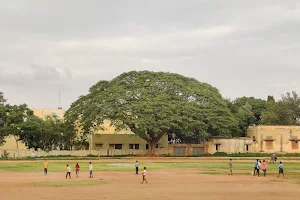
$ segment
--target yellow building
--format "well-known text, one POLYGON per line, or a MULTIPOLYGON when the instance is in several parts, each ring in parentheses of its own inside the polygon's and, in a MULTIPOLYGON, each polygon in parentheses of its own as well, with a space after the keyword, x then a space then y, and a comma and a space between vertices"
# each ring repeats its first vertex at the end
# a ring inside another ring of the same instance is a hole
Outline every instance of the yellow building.
MULTIPOLYGON (((13 136, 8 136, 4 145, 0 146, 0 150, 8 150, 21 149, 19 150, 27 149, 27 147, 22 141, 18 141, 16 140, 18 139, 13 136)), ((58 109, 43 109, 33 108, 31 109, 34 113, 34 115, 43 119, 45 119, 46 116, 50 116, 54 114, 58 116, 59 118, 63 118, 65 111, 66 110, 58 109)))
POLYGON ((253 146, 252 148, 253 152, 261 152, 272 153, 276 152, 295 153, 300 153, 299 147, 300 135, 300 126, 250 126, 247 130, 247 134, 246 132, 247 137, 251 138, 253 142, 253 146))
POLYGON ((41 118, 44 119, 45 119, 46 116, 52 116, 54 114, 58 116, 58 117, 62 119, 64 117, 65 111, 66 110, 60 109, 45 109, 31 108, 31 109, 36 116, 41 118))
POLYGON ((205 143, 206 153, 213 154, 217 152, 236 153, 245 153, 254 152, 253 146, 253 142, 251 138, 246 137, 232 138, 228 139, 224 138, 215 138, 211 137, 213 138, 209 138, 207 142, 205 143))

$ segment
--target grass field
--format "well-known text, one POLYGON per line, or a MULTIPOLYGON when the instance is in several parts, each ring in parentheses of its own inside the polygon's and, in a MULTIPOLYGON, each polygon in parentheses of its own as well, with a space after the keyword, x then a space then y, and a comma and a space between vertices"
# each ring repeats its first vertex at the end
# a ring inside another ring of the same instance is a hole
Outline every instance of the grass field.
MULTIPOLYGON (((157 170, 180 169, 198 169, 202 171, 198 173, 215 175, 214 174, 228 174, 228 161, 213 162, 208 160, 204 160, 206 161, 192 162, 140 162, 141 166, 142 167, 146 166, 149 171, 157 170)), ((0 162, 0 171, 23 172, 38 172, 43 170, 43 161, 25 161, 21 164, 18 162, 0 162)), ((117 160, 112 160, 109 162, 93 162, 93 170, 102 172, 106 171, 111 172, 129 172, 134 170, 134 162, 117 162, 117 160)), ((233 166, 234 174, 238 175, 249 175, 253 169, 254 163, 256 161, 250 162, 243 162, 236 160, 238 161, 233 161, 233 166)), ((65 172, 67 164, 72 167, 74 172, 74 168, 77 161, 48 161, 49 165, 48 172, 65 172)), ((300 167, 298 162, 290 162, 286 161, 284 164, 285 173, 290 177, 300 177, 300 167)), ((267 174, 278 174, 278 163, 273 164, 268 164, 267 174)), ((80 165, 82 171, 87 171, 89 167, 89 161, 78 161, 80 165)))

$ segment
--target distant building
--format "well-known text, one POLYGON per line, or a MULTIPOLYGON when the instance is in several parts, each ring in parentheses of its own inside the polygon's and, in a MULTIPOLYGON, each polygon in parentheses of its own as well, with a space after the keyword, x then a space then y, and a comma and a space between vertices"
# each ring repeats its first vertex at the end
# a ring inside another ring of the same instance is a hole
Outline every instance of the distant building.
POLYGON ((299 153, 300 130, 300 126, 250 126, 247 130, 246 136, 252 139, 253 143, 252 151, 255 152, 261 152, 272 153, 276 152, 295 153, 299 153))
POLYGON ((45 109, 31 108, 31 109, 37 117, 39 117, 43 119, 45 119, 46 116, 50 116, 54 114, 58 116, 58 117, 62 119, 64 117, 65 111, 66 110, 60 109, 45 109))

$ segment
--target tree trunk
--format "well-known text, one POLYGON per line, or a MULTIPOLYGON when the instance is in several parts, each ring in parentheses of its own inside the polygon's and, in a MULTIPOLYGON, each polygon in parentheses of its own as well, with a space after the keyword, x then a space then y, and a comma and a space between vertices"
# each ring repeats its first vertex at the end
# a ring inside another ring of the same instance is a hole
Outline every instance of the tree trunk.
POLYGON ((148 156, 154 156, 155 155, 155 151, 157 142, 154 140, 149 140, 148 143, 149 147, 148 152, 148 156))

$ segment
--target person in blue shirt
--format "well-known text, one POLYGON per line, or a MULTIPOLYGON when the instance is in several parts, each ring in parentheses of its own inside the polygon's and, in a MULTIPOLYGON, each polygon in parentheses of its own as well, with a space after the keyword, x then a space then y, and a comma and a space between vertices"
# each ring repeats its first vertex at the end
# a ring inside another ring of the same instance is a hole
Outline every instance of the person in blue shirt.
POLYGON ((138 161, 136 161, 135 166, 136 170, 136 174, 138 174, 139 169, 139 165, 140 165, 138 161))
POLYGON ((255 176, 256 172, 259 177, 259 163, 258 159, 257 159, 254 166, 254 171, 253 175, 255 176))
POLYGON ((279 168, 279 172, 278 176, 279 178, 280 174, 282 174, 284 178, 284 174, 283 165, 281 161, 280 160, 279 168))

